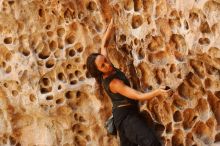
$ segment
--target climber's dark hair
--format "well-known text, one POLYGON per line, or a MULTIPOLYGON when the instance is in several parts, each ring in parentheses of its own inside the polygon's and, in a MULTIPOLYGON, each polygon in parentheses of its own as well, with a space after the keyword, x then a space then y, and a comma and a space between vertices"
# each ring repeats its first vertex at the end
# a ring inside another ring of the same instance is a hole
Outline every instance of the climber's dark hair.
POLYGON ((95 78, 98 83, 101 84, 101 78, 102 72, 98 70, 96 64, 95 65, 95 60, 98 55, 103 55, 99 53, 93 53, 91 54, 87 57, 87 59, 86 64, 88 72, 91 76, 95 78))

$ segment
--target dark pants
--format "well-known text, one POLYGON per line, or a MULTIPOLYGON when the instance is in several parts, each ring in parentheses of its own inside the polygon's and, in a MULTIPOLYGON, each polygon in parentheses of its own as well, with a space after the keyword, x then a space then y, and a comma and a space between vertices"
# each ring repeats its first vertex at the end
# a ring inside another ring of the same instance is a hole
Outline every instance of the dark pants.
POLYGON ((147 126, 146 122, 141 115, 137 113, 133 113, 126 116, 126 117, 122 122, 118 129, 120 140, 120 146, 157 146, 161 146, 161 144, 157 138, 154 131, 150 128, 147 126))

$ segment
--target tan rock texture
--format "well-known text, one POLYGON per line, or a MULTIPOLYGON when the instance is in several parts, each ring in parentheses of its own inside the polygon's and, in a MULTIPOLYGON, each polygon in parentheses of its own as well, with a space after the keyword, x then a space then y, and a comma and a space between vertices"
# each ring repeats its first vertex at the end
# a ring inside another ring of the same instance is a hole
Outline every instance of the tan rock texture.
POLYGON ((79 0, 0 0, 0 146, 119 146, 119 138, 107 134, 103 124, 111 113, 111 103, 108 97, 89 75, 85 64, 87 56, 91 53, 100 51, 101 39, 110 20, 113 16, 115 25, 115 36, 112 36, 108 50, 112 63, 123 71, 130 80, 132 87, 144 93, 157 88, 169 86, 175 93, 168 98, 162 97, 156 97, 149 101, 140 102, 140 109, 148 117, 152 117, 157 131, 166 146, 191 146, 220 145, 220 106, 220 0, 214 0, 79 0))

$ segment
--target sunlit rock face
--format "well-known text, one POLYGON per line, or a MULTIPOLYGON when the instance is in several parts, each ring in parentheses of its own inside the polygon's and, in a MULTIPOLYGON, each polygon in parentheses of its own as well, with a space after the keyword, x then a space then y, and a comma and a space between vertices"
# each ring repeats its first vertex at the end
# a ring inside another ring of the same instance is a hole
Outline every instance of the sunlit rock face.
POLYGON ((99 88, 94 79, 89 75, 85 64, 87 56, 93 52, 100 52, 101 40, 108 24, 113 16, 115 25, 115 35, 111 38, 108 50, 109 56, 113 64, 122 70, 130 80, 132 87, 140 91, 145 92, 162 87, 168 86, 174 90, 174 94, 167 98, 163 97, 156 97, 148 101, 140 102, 140 108, 143 113, 149 113, 155 123, 155 128, 165 146, 195 146, 214 145, 220 141, 220 34, 220 0, 214 0, 119 0, 25 0, 0 0, 0 146, 35 146, 119 146, 119 138, 107 134, 103 124, 111 113, 111 103, 107 95, 99 88))

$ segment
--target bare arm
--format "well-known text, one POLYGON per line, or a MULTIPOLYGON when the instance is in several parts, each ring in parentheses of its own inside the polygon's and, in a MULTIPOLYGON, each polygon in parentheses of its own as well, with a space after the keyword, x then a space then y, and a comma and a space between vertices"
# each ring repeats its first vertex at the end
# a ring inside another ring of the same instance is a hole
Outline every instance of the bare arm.
POLYGON ((109 42, 111 34, 112 34, 113 30, 113 19, 112 17, 110 24, 108 26, 107 30, 106 30, 102 40, 101 49, 101 54, 108 58, 108 56, 106 48, 109 42))
POLYGON ((123 83, 124 82, 118 79, 113 79, 110 84, 109 86, 111 91, 114 93, 120 93, 120 94, 132 99, 138 100, 142 101, 140 100, 148 100, 156 96, 161 95, 167 95, 167 91, 162 89, 157 89, 150 92, 144 93, 138 91, 130 87, 123 83))

